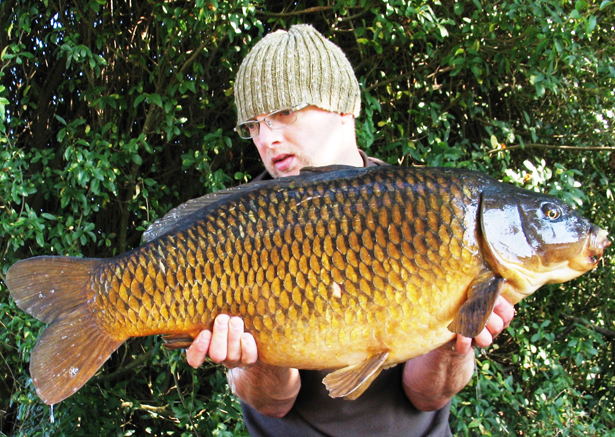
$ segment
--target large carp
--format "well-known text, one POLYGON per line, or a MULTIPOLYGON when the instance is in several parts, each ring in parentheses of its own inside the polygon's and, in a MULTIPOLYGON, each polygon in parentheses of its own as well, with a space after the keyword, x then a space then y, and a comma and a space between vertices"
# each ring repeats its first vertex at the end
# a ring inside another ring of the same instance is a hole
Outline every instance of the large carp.
POLYGON ((55 404, 77 391, 124 341, 132 337, 166 333, 170 347, 185 347, 203 329, 211 328, 213 319, 220 313, 241 316, 256 340, 261 361, 275 365, 307 369, 338 369, 324 378, 332 397, 358 398, 382 369, 428 352, 451 340, 456 333, 473 338, 484 328, 499 294, 515 304, 544 284, 568 281, 595 267, 609 241, 606 232, 576 214, 568 205, 554 198, 503 184, 477 172, 453 169, 382 167, 364 169, 344 167, 307 170, 298 176, 247 185, 194 200, 170 212, 146 233, 147 244, 110 259, 85 259, 69 257, 37 257, 18 262, 9 269, 5 281, 19 308, 48 324, 32 353, 30 370, 38 395, 46 404, 55 404))

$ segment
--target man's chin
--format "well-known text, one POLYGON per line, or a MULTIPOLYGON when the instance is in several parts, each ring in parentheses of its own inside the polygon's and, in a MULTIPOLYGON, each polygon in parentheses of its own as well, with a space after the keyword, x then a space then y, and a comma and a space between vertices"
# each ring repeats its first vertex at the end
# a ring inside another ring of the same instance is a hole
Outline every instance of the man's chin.
POLYGON ((278 171, 277 169, 273 168, 274 169, 269 169, 268 172, 273 178, 278 178, 292 176, 298 175, 300 172, 300 168, 294 169, 290 171, 278 171))

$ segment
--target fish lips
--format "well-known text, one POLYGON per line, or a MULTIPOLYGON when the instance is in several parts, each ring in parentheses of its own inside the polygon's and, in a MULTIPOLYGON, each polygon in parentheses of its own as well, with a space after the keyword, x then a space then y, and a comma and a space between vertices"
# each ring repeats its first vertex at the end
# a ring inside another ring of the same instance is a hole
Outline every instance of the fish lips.
POLYGON ((570 265, 571 268, 584 272, 593 269, 604 255, 604 250, 612 244, 608 236, 608 232, 605 230, 593 224, 592 226, 591 232, 586 245, 583 251, 583 256, 580 256, 571 260, 570 265))

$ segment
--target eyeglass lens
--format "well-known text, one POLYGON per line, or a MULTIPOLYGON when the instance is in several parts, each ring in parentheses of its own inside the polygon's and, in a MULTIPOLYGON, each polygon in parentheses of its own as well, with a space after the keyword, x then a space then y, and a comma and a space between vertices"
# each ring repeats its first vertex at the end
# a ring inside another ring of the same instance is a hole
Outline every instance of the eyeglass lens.
POLYGON ((245 122, 237 126, 237 131, 242 138, 253 138, 259 135, 260 131, 260 126, 262 122, 265 122, 269 128, 273 130, 280 129, 296 121, 297 116, 296 111, 290 108, 286 109, 283 109, 269 114, 259 121, 257 120, 245 122))

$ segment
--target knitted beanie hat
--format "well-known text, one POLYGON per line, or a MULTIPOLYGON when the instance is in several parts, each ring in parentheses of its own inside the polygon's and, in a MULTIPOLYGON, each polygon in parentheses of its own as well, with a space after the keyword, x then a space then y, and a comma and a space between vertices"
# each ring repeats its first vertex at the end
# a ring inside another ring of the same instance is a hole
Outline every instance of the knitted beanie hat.
POLYGON ((301 103, 306 103, 329 111, 341 113, 352 113, 356 118, 360 111, 360 88, 352 67, 343 52, 338 46, 326 39, 310 25, 293 25, 288 32, 280 30, 269 34, 256 44, 242 62, 235 81, 235 101, 238 113, 238 123, 244 122, 258 115, 295 106, 301 103))

